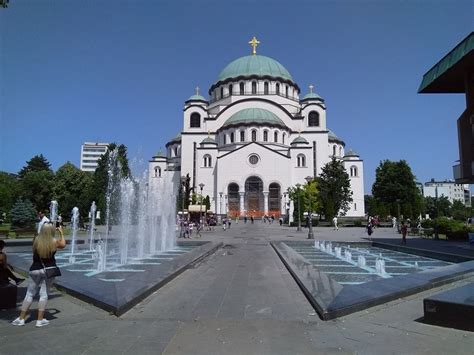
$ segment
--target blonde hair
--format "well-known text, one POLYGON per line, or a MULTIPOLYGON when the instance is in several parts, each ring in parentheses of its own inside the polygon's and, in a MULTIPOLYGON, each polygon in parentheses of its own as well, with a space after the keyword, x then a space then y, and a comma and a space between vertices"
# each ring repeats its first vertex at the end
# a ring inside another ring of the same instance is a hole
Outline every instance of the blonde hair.
POLYGON ((42 259, 46 259, 51 257, 54 251, 56 251, 56 242, 54 236, 55 228, 53 224, 48 223, 44 223, 41 228, 39 235, 35 239, 33 243, 33 251, 37 253, 42 259))

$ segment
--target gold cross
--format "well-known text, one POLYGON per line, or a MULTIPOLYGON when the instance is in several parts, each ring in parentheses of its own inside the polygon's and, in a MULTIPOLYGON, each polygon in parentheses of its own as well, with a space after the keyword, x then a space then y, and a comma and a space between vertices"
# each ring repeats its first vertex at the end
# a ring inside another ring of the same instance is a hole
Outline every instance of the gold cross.
POLYGON ((252 46, 252 54, 255 55, 256 55, 256 48, 259 43, 260 45, 260 41, 257 40, 255 36, 254 36, 251 41, 247 42, 252 46))

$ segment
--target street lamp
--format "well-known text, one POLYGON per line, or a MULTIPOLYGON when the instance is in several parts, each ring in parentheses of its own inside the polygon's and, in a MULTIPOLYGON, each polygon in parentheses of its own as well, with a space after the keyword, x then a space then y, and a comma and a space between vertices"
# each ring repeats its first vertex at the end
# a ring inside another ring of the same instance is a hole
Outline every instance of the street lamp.
POLYGON ((298 199, 298 224, 297 231, 301 231, 301 221, 300 202, 300 190, 301 184, 298 183, 295 185, 297 189, 298 199))
POLYGON ((182 194, 182 211, 181 211, 180 236, 183 237, 184 235, 184 229, 183 231, 184 225, 184 208, 185 192, 185 188, 186 178, 187 177, 183 176, 181 178, 181 184, 182 190, 181 188, 182 194))
POLYGON ((434 238, 435 240, 439 240, 438 227, 439 208, 438 199, 438 186, 439 185, 435 184, 435 208, 436 212, 434 228, 434 234, 435 232, 434 238))
POLYGON ((203 187, 206 186, 202 183, 199 184, 200 190, 201 199, 200 204, 200 218, 199 222, 201 226, 202 224, 202 200, 203 194, 202 196, 203 187))
POLYGON ((220 197, 220 201, 218 202, 220 202, 219 215, 222 215, 222 198, 223 192, 219 192, 220 197))
POLYGON ((309 185, 313 179, 313 177, 309 176, 308 176, 304 179, 306 180, 308 184, 309 202, 309 226, 308 239, 314 239, 314 237, 312 225, 312 217, 311 198, 311 189, 310 191, 309 185))

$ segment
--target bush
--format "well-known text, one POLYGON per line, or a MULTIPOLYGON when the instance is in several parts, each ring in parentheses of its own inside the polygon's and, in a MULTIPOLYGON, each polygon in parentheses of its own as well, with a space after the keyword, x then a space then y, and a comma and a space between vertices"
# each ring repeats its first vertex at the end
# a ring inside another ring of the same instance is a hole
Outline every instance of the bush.
POLYGON ((445 234, 448 240, 468 240, 468 233, 474 232, 474 228, 471 227, 460 221, 449 219, 445 217, 441 217, 433 220, 426 220, 422 222, 423 228, 437 228, 437 232, 440 234, 445 234))
POLYGON ((36 211, 32 203, 28 200, 24 200, 20 197, 15 203, 10 213, 11 220, 13 226, 22 227, 34 227, 36 220, 36 211))

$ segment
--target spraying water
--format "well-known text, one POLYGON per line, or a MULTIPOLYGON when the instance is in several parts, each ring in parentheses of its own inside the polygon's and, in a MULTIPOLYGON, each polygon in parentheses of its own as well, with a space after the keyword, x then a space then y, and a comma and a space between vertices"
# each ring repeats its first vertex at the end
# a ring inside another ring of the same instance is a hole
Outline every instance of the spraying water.
POLYGON ((92 251, 94 250, 94 234, 95 224, 96 206, 95 201, 93 201, 90 210, 90 227, 89 246, 89 250, 92 251))
POLYGON ((72 233, 71 250, 71 254, 69 258, 69 263, 74 263, 75 261, 75 255, 74 257, 76 240, 79 218, 79 209, 75 206, 72 210, 72 220, 71 218, 72 226, 72 233))
POLYGON ((50 204, 50 220, 55 224, 57 220, 58 212, 58 203, 56 200, 52 200, 50 204))

